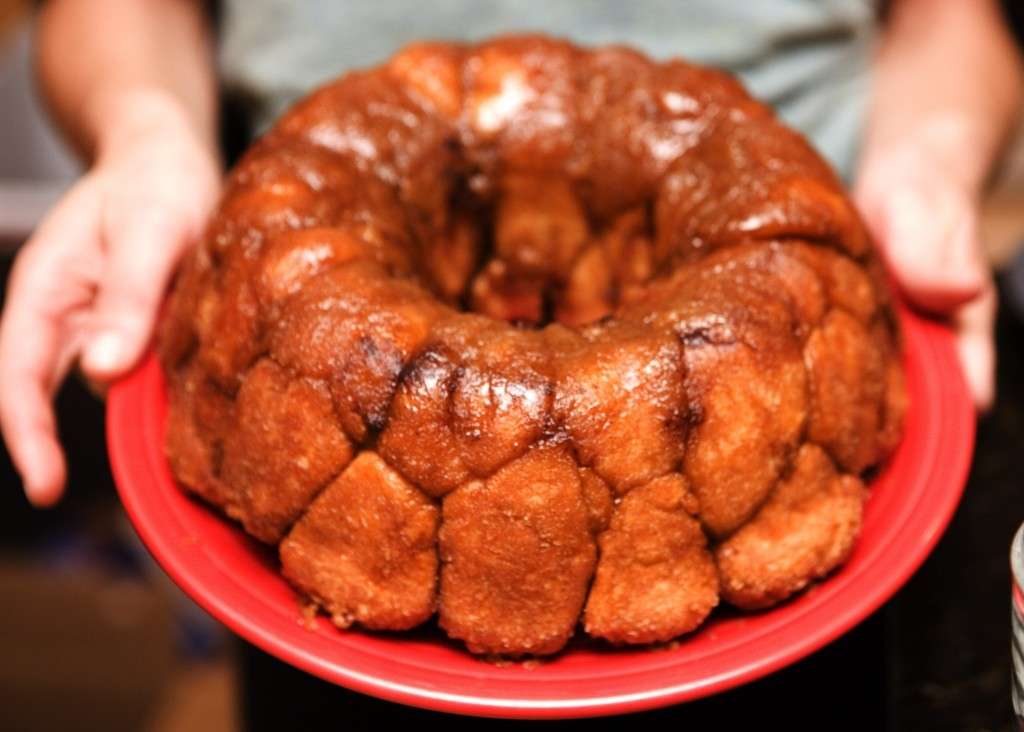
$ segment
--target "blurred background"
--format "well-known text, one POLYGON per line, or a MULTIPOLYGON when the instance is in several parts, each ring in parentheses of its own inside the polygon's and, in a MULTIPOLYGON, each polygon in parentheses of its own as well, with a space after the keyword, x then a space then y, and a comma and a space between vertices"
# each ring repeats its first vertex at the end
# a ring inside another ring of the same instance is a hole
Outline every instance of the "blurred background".
MULTIPOLYGON (((70 487, 59 507, 42 512, 29 507, 5 452, 0 454, 0 720, 1 729, 228 730, 241 728, 248 689, 237 659, 251 652, 186 599, 152 562, 136 538, 114 493, 103 440, 103 405, 72 378, 58 396, 59 425, 69 453, 70 487)), ((1024 435, 1024 369, 1018 354, 1024 333, 1010 283, 1024 238, 1024 134, 1019 134, 984 205, 984 239, 991 262, 1001 274, 999 406, 980 423, 978 455, 965 502, 937 552, 913 581, 867 624, 868 673, 877 675, 878 705, 889 710, 890 729, 1010 730, 1007 549, 1014 524, 1024 519, 1024 494, 1015 453, 1024 435)), ((6 280, 13 256, 47 210, 79 173, 80 167, 55 136, 32 86, 31 1, 0 0, 0 279, 6 280)))

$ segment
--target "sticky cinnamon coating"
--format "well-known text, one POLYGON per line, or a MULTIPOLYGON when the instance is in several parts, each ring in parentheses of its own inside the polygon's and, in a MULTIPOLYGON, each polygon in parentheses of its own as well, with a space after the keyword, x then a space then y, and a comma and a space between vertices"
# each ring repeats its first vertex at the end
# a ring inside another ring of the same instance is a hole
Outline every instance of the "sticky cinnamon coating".
POLYGON ((856 545, 865 490, 860 478, 897 450, 907 403, 898 326, 882 264, 838 179, 812 148, 726 74, 677 60, 657 63, 626 47, 586 49, 541 35, 499 37, 474 45, 426 42, 410 46, 379 67, 347 74, 308 95, 251 148, 228 175, 221 204, 173 287, 157 345, 169 392, 166 451, 177 481, 263 541, 278 544, 285 578, 340 626, 400 631, 432 619, 476 654, 514 656, 556 654, 578 630, 617 645, 662 642, 696 631, 721 600, 743 609, 782 602, 842 564, 856 545))

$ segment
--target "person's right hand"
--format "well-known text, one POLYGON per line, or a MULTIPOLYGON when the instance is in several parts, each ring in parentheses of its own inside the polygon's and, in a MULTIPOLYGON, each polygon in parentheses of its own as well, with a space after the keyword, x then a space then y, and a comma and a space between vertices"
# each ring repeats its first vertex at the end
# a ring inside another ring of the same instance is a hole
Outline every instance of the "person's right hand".
POLYGON ((131 102, 100 144, 94 166, 61 199, 19 253, 8 283, 6 304, 0 324, 0 428, 29 499, 36 505, 50 505, 59 499, 65 480, 65 463, 57 437, 51 399, 76 359, 89 379, 103 385, 132 368, 147 347, 166 285, 184 251, 197 240, 218 194, 220 174, 216 155, 188 125, 183 114, 163 99, 143 98, 131 102))
POLYGON ((931 315, 945 319, 954 333, 958 357, 965 380, 977 408, 986 411, 993 404, 995 385, 995 351, 994 326, 997 298, 993 279, 984 255, 979 228, 979 184, 968 176, 957 173, 968 164, 960 162, 975 153, 968 133, 947 134, 946 129, 960 129, 950 124, 928 125, 922 122, 913 136, 874 146, 861 164, 854 195, 902 293, 910 304, 931 315))

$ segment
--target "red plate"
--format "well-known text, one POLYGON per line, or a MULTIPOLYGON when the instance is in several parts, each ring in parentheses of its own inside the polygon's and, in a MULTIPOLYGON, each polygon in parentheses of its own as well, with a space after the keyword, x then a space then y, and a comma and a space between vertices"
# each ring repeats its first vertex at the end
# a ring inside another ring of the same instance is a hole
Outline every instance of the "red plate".
POLYGON ((337 630, 321 617, 313 631, 301 625, 296 595, 277 573, 275 554, 248 538, 238 527, 178 490, 162 452, 166 403, 161 371, 153 357, 111 390, 108 403, 108 441, 113 470, 124 505, 142 539, 170 576, 203 607, 241 636, 279 658, 324 679, 378 697, 441 711, 520 718, 578 717, 636 711, 702 697, 757 679, 809 654, 853 627, 894 594, 925 559, 951 518, 963 490, 973 446, 975 416, 956 362, 952 335, 941 326, 904 313, 907 375, 911 402, 902 446, 873 484, 859 543, 851 559, 830 578, 786 604, 754 615, 718 610, 708 624, 670 649, 618 650, 579 638, 562 655, 531 668, 518 664, 502 668, 477 659, 432 627, 409 635, 337 630))

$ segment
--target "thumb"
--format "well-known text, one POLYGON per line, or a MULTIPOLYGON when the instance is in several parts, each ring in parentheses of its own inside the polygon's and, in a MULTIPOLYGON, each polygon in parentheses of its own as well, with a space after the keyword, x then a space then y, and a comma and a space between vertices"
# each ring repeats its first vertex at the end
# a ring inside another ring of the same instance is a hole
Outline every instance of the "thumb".
POLYGON ((161 213, 139 214, 132 216, 109 235, 106 267, 94 303, 91 334, 84 347, 81 365, 87 377, 104 383, 119 376, 134 366, 148 345, 167 283, 185 243, 186 234, 172 218, 161 213))
POLYGON ((912 303, 928 311, 945 314, 978 297, 985 289, 988 278, 987 269, 980 253, 979 233, 973 204, 957 196, 932 195, 920 188, 902 188, 889 192, 871 220, 885 256, 904 293, 912 303))

